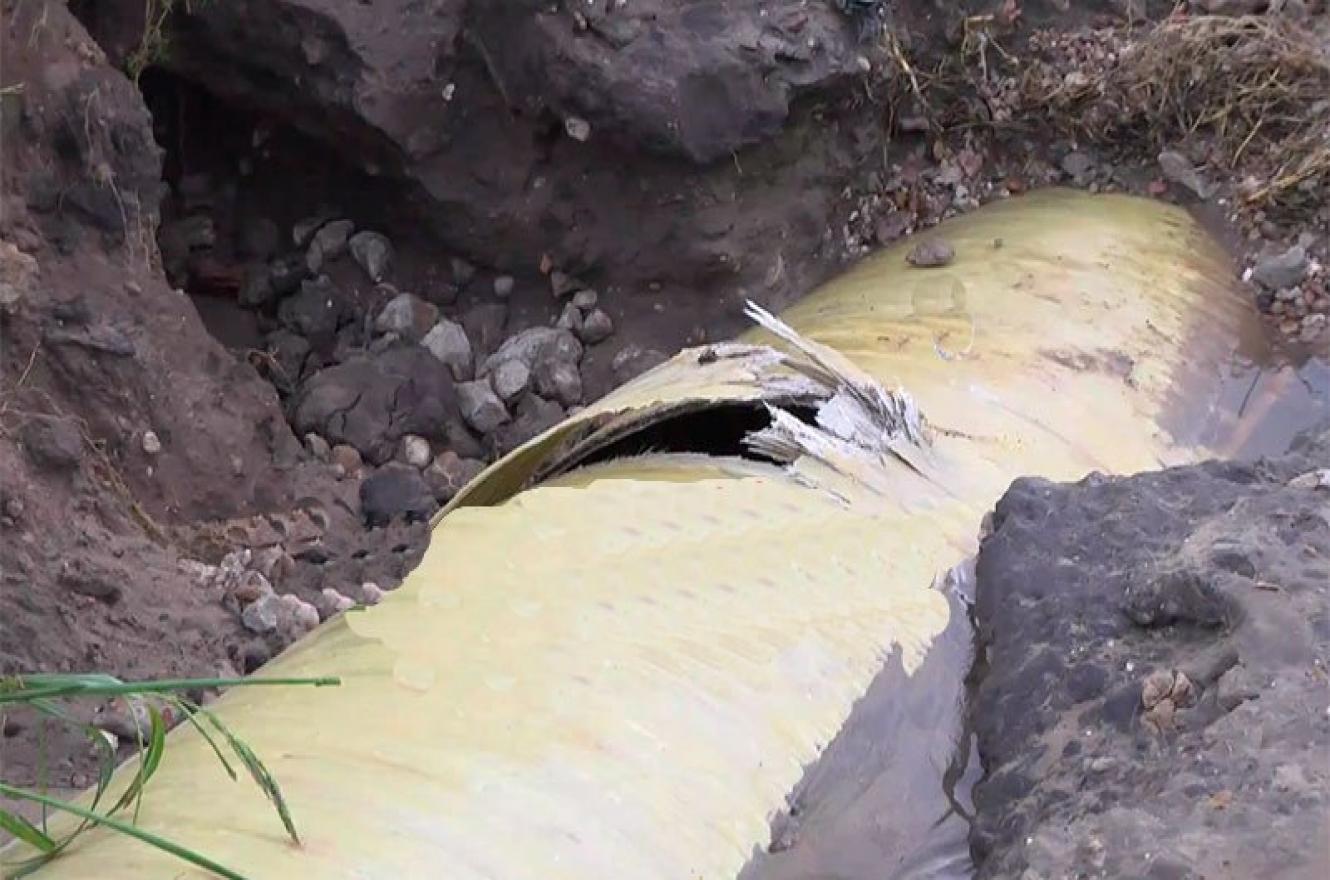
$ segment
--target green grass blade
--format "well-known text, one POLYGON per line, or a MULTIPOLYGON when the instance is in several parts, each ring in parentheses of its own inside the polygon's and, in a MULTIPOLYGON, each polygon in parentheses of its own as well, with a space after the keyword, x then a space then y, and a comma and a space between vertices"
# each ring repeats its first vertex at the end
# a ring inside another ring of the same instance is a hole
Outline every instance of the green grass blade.
POLYGON ((0 808, 0 829, 43 853, 49 853, 54 851, 58 845, 53 839, 22 816, 0 808))
POLYGON ((176 857, 197 867, 210 871, 227 880, 248 880, 244 876, 202 855, 176 843, 146 830, 110 817, 92 812, 81 807, 0 782, 0 794, 16 799, 36 802, 55 810, 70 813, 96 825, 102 825, 176 857))
POLYGON ((232 781, 237 781, 238 776, 213 736, 195 716, 200 707, 186 700, 179 698, 173 698, 175 704, 181 713, 183 718, 200 734, 210 746, 215 756, 232 781))
POLYGON ((229 730, 215 714, 203 707, 199 707, 199 711, 222 736, 240 761, 246 768, 255 782, 274 806, 287 833, 296 844, 300 844, 301 840, 286 802, 279 786, 275 778, 252 750, 229 730))
POLYGON ((58 697, 107 697, 172 693, 197 689, 268 686, 309 686, 320 687, 341 685, 340 678, 333 676, 310 678, 252 678, 230 679, 225 678, 177 679, 142 682, 124 682, 106 675, 74 675, 36 674, 10 678, 0 681, 0 705, 12 703, 27 703, 34 699, 48 699, 58 697))

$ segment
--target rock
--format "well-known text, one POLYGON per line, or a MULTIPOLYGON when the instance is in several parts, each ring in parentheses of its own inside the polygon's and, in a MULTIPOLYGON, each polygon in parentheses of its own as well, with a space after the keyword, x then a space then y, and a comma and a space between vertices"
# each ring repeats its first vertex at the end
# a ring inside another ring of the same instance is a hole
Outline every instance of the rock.
POLYGON ((266 261, 275 255, 281 245, 281 233, 277 225, 270 219, 260 217, 241 224, 237 234, 237 244, 240 255, 247 258, 266 261))
POLYGON ((565 132, 572 139, 579 142, 585 142, 591 137, 591 128, 590 123, 579 117, 573 116, 565 117, 564 124, 565 132))
POLYGON ((258 570, 248 569, 241 573, 237 581, 231 588, 227 590, 225 595, 236 602, 241 609, 274 592, 271 582, 267 576, 258 570))
POLYGON ((328 276, 320 276, 301 283, 298 293, 283 300, 278 307, 278 318, 283 326, 308 340, 311 346, 317 348, 331 346, 335 339, 338 328, 354 314, 344 294, 334 286, 328 276))
POLYGON ((438 318, 438 311, 437 307, 410 293, 401 293, 389 301, 376 318, 375 328, 378 333, 395 333, 401 338, 414 342, 421 342, 431 330, 438 318))
POLYGON ((455 257, 450 260, 453 279, 459 288, 463 289, 469 285, 476 275, 476 269, 472 264, 461 258, 455 257))
POLYGON ((241 621, 245 628, 252 632, 261 635, 276 631, 278 624, 278 617, 282 606, 282 602, 279 596, 271 592, 260 596, 254 601, 244 607, 241 613, 241 621))
POLYGON ((534 394, 527 394, 516 406, 513 420, 508 424, 501 427, 495 436, 496 446, 500 454, 506 454, 524 443, 549 429, 563 420, 566 412, 559 404, 534 394))
POLYGON ((474 360, 471 344, 464 328, 459 324, 446 319, 440 319, 421 341, 421 345, 439 361, 446 365, 455 381, 467 381, 472 377, 474 360))
POLYGON ((24 450, 32 461, 40 468, 55 471, 70 471, 78 468, 83 454, 83 436, 76 423, 70 419, 47 417, 32 417, 24 423, 18 434, 24 450))
POLYGON ((321 214, 303 218, 295 223, 292 229, 292 245, 303 249, 307 248, 314 235, 322 226, 333 218, 325 214, 321 214))
POLYGON ((472 344, 477 361, 486 357, 497 349, 504 340, 504 334, 508 318, 508 306, 505 302, 477 303, 462 316, 461 321, 472 344))
POLYGON ((273 300, 276 294, 271 283, 271 273, 269 267, 265 264, 255 264, 246 268, 243 284, 237 296, 237 302, 240 306, 248 308, 259 308, 273 300))
POLYGON ((505 404, 513 402, 523 394, 529 386, 531 381, 531 371, 522 361, 514 359, 501 364, 491 373, 490 380, 494 391, 505 404))
POLYGON ((946 240, 939 238, 929 238, 914 246, 907 256, 907 261, 913 266, 919 268, 929 268, 944 267, 954 262, 955 254, 954 248, 946 240))
POLYGON ((598 303, 598 296, 597 291, 590 289, 587 289, 576 292, 572 299, 572 305, 581 310, 588 311, 595 308, 598 303))
POLYGON ((1324 565, 1307 563, 1330 556, 1330 529, 1323 520, 1324 496, 1287 485, 1296 475, 1330 469, 1330 432, 1304 435, 1289 455, 1255 464, 1214 462, 1121 478, 1093 477, 1068 486, 1035 479, 1018 479, 998 504, 979 556, 973 613, 987 664, 977 672, 971 714, 984 776, 974 789, 974 823, 970 841, 979 880, 1078 876, 1177 878, 1235 870, 1243 876, 1325 875, 1330 853, 1309 854, 1303 841, 1322 832, 1330 815, 1330 799, 1306 800, 1292 796, 1301 776, 1323 789, 1326 719, 1325 681, 1307 672, 1330 652, 1324 565), (1307 524, 1294 535, 1290 523, 1307 524))
POLYGON ((486 457, 486 450, 480 440, 459 420, 449 424, 445 430, 446 446, 463 458, 482 459, 486 457))
POLYGON ((412 434, 407 434, 402 437, 399 455, 402 462, 417 468, 423 468, 431 463, 432 455, 429 442, 425 438, 412 434))
POLYGON ((317 628, 321 621, 318 610, 313 604, 306 602, 294 594, 288 593, 278 596, 279 606, 277 617, 277 627, 282 640, 286 642, 293 642, 317 628))
POLYGON ((268 263, 268 283, 275 295, 279 297, 288 295, 299 289, 302 282, 309 278, 309 274, 303 254, 295 252, 274 259, 268 263))
POLYGON ((585 285, 575 278, 561 271, 555 270, 550 273, 550 282, 553 295, 557 298, 564 298, 584 289, 585 285))
POLYGON ((339 257, 347 251, 348 240, 354 228, 354 223, 349 220, 334 220, 323 225, 314 234, 306 253, 306 265, 311 273, 318 273, 326 263, 339 257))
POLYGON ((8 241, 0 241, 0 309, 9 309, 27 296, 33 288, 38 270, 38 261, 8 241))
POLYGON ((426 468, 424 476, 439 503, 445 504, 485 469, 485 463, 479 460, 462 458, 449 449, 442 453, 426 468))
POLYGON ((1164 151, 1159 153, 1157 159, 1161 172, 1166 179, 1188 189, 1200 199, 1208 199, 1210 192, 1210 188, 1190 161, 1182 154, 1176 151, 1164 151))
POLYGON ((618 352, 611 361, 611 369, 618 384, 626 383, 637 376, 663 363, 668 359, 663 353, 653 349, 643 349, 638 345, 630 343, 618 352))
POLYGON ((555 325, 558 328, 567 330, 580 337, 584 321, 584 312, 573 304, 568 302, 564 307, 555 325))
POLYGON ((1064 156, 1059 165, 1066 174, 1079 182, 1089 177, 1094 168, 1094 161, 1086 154, 1079 151, 1074 151, 1064 156))
POLYGON ((358 450, 348 444, 339 444, 332 447, 330 451, 330 461, 335 469, 339 469, 342 476, 355 477, 359 475, 363 468, 362 458, 358 450))
POLYGON ((162 450, 162 444, 156 433, 151 430, 146 430, 141 437, 141 448, 147 455, 154 456, 158 455, 162 450))
POLYGON ((393 257, 393 250, 390 240, 380 233, 369 231, 361 231, 350 237, 348 244, 351 254, 370 280, 377 283, 383 281, 391 265, 393 257))
POLYGON ((324 588, 320 593, 320 600, 317 606, 321 619, 326 620, 339 613, 343 613, 355 607, 356 601, 332 588, 324 588))
POLYGON ((586 345, 593 345, 603 341, 613 334, 614 327, 613 322, 608 313, 600 309, 594 309, 586 316, 581 329, 580 338, 586 345))
POLYGON ((373 606, 379 604, 384 597, 385 593, 376 583, 367 581, 361 584, 360 590, 363 603, 367 606, 373 606))
POLYGON ((318 434, 313 432, 309 432, 304 435, 304 444, 308 452, 320 461, 326 462, 330 460, 331 448, 327 440, 318 434))
POLYGON ((532 372, 536 390, 543 397, 557 401, 565 406, 574 406, 582 401, 582 387, 581 376, 576 366, 564 360, 545 359, 538 362, 532 372))
POLYGON ((1261 286, 1271 291, 1296 287, 1305 277, 1310 263, 1306 250, 1300 245, 1295 245, 1284 252, 1258 260, 1252 271, 1252 279, 1261 286))
POLYGON ((512 294, 515 287, 515 280, 512 276, 502 275, 495 278, 493 284, 493 289, 495 296, 501 299, 508 299, 512 294))
POLYGON ((272 658, 272 653, 265 642, 261 640, 252 640, 241 649, 241 667, 245 675, 251 674, 267 663, 272 658))
POLYGON ((481 365, 478 375, 486 376, 500 364, 509 360, 519 360, 534 372, 538 361, 552 361, 576 365, 581 360, 583 352, 582 345, 572 333, 561 328, 535 327, 521 332, 509 338, 491 355, 481 365))
POLYGON ((458 415, 457 397, 453 382, 430 353, 419 347, 398 347, 376 354, 357 357, 314 374, 302 385, 291 407, 291 422, 299 433, 317 432, 334 444, 346 443, 356 448, 366 459, 377 464, 391 459, 402 436, 409 433, 429 437, 441 436, 448 422, 458 415))
POLYGON ((374 472, 361 483, 360 494, 361 515, 369 527, 389 525, 395 519, 402 518, 409 522, 429 519, 436 508, 434 497, 420 470, 412 466, 394 462, 386 465, 374 472))
POLYGON ((502 401, 495 392, 489 381, 481 379, 457 385, 457 391, 462 417, 468 425, 482 435, 487 435, 509 420, 508 413, 502 401))

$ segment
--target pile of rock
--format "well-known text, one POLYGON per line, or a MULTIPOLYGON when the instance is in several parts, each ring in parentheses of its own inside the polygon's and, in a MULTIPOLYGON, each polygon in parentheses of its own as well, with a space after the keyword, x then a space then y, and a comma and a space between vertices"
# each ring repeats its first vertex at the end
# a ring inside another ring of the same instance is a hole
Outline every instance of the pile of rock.
POLYGON ((1309 249, 1314 244, 1314 237, 1305 233, 1292 247, 1259 258, 1244 276, 1258 286, 1260 305, 1278 321, 1281 332, 1304 342, 1316 341, 1325 330, 1330 303, 1330 293, 1322 265, 1311 257, 1309 249))

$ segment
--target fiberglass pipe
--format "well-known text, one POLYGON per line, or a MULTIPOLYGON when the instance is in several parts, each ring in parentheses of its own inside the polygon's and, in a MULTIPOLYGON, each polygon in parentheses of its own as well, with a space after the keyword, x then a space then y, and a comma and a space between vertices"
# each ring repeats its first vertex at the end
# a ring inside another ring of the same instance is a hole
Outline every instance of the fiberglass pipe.
MULTIPOLYGON (((232 690, 213 707, 263 757, 284 788, 305 844, 292 846, 253 787, 226 783, 206 743, 189 729, 176 729, 142 809, 141 824, 253 878, 490 878, 494 880, 735 877, 770 838, 769 822, 888 660, 900 666, 902 694, 953 615, 934 579, 975 551, 981 519, 1013 478, 1027 474, 1074 480, 1093 470, 1126 473, 1195 460, 1217 450, 1235 426, 1219 406, 1227 362, 1249 316, 1224 253, 1182 210, 1142 199, 1049 192, 999 204, 937 227, 957 252, 950 267, 909 269, 902 245, 877 254, 781 316, 804 339, 827 346, 888 389, 906 388, 931 428, 931 442, 912 440, 908 415, 881 416, 891 445, 871 452, 808 427, 785 463, 676 452, 606 461, 596 451, 674 415, 740 402, 777 407, 816 396, 810 374, 751 345, 693 349, 635 380, 492 466, 444 512, 421 566, 382 605, 330 621, 264 668, 264 676, 341 676, 340 689, 232 690)), ((97 829, 38 874, 46 878, 171 878, 205 876, 164 853, 97 829)), ((743 341, 792 350, 768 328, 743 341)), ((830 423, 834 388, 817 399, 830 423)))

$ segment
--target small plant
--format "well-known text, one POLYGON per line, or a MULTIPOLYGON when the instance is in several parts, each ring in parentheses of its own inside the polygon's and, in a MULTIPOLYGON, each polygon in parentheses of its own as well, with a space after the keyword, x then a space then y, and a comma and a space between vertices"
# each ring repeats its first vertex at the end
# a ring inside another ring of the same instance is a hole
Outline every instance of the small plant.
POLYGON ((192 4, 195 0, 144 0, 144 29, 138 45, 127 57, 125 63, 126 71, 132 80, 137 82, 145 68, 164 61, 169 51, 169 43, 166 32, 166 26, 172 14, 178 6, 182 6, 187 14, 193 11, 192 4))
POLYGON ((229 880, 247 880, 242 875, 200 854, 137 826, 138 812, 146 787, 158 769, 166 747, 166 732, 172 715, 189 724, 208 742, 225 772, 235 781, 239 777, 227 755, 240 762, 274 807, 288 836, 297 844, 301 841, 276 779, 247 744, 236 736, 214 713, 181 695, 191 690, 237 686, 330 686, 340 684, 338 678, 294 679, 182 679, 151 682, 125 682, 107 675, 36 674, 0 678, 0 725, 8 709, 25 708, 83 732, 100 751, 100 773, 88 808, 50 797, 43 786, 33 790, 0 782, 0 796, 41 805, 41 821, 35 824, 14 811, 0 808, 0 829, 28 845, 36 854, 14 863, 0 863, 0 878, 22 878, 58 856, 78 836, 93 826, 105 826, 229 880), (138 766, 134 777, 109 808, 99 809, 109 792, 117 755, 106 733, 71 716, 61 705, 69 700, 123 698, 130 706, 137 735, 138 766), (80 820, 73 830, 57 837, 47 827, 48 812, 67 812, 80 820))

